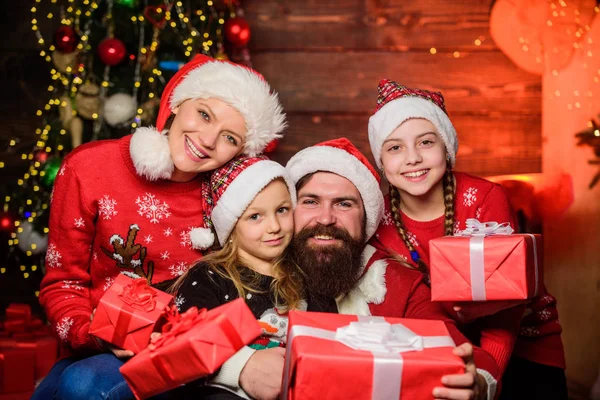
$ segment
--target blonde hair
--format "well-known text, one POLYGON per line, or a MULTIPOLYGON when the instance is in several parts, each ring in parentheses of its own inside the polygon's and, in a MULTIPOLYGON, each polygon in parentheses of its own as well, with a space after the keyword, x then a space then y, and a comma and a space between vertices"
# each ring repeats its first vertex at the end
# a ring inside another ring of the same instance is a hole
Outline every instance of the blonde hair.
MULTIPOLYGON (((454 177, 451 168, 450 160, 448 158, 447 163, 446 171, 442 179, 445 212, 444 213, 444 235, 452 235, 454 230, 454 222, 455 211, 454 196, 455 186, 454 177)), ((401 199, 400 193, 397 188, 390 184, 389 190, 392 218, 398 232, 404 243, 410 252, 414 252, 415 248, 408 238, 408 235, 402 221, 400 209, 401 199)), ((428 279, 429 273, 429 269, 425 262, 419 258, 417 262, 416 268, 424 274, 428 279)), ((413 264, 408 263, 398 255, 392 255, 393 258, 405 266, 415 268, 413 264)))
MULTIPOLYGON (((231 280, 241 298, 245 298, 247 293, 261 293, 258 287, 262 275, 256 272, 244 264, 243 260, 239 257, 237 234, 235 228, 223 248, 205 256, 179 278, 168 291, 174 293, 179 290, 191 270, 198 267, 199 262, 207 264, 210 270, 224 278, 231 280)), ((297 264, 290 258, 288 248, 281 255, 272 261, 273 274, 274 278, 270 289, 274 296, 275 302, 278 308, 290 310, 297 308, 304 297, 304 274, 297 264)), ((280 177, 270 182, 279 180, 285 183, 280 177)))

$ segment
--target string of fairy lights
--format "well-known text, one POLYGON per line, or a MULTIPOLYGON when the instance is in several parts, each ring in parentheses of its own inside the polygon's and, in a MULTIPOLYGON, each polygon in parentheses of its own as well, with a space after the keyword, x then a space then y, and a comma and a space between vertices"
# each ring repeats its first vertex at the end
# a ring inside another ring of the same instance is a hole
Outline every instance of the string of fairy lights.
MULTIPOLYGON (((78 115, 78 110, 69 108, 70 102, 88 80, 93 66, 81 61, 61 70, 54 64, 53 53, 57 52, 56 37, 54 43, 44 37, 39 21, 44 18, 40 11, 42 0, 36 0, 31 9, 31 27, 40 48, 39 55, 48 63, 51 82, 46 89, 49 94, 46 104, 34 113, 40 120, 40 127, 35 130, 35 146, 29 151, 21 152, 20 159, 29 162, 26 172, 15 182, 19 190, 30 193, 22 203, 10 204, 16 200, 10 195, 3 196, 2 213, 0 217, 0 229, 11 231, 8 243, 11 252, 20 244, 20 236, 49 209, 51 196, 43 196, 44 189, 50 188, 59 171, 62 152, 68 149, 69 130, 63 125, 57 131, 50 117, 61 111, 71 111, 73 117, 78 115), (18 205, 18 217, 7 213, 18 205), (48 183, 46 187, 40 186, 40 179, 48 183)), ((186 62, 167 62, 163 65, 153 59, 161 43, 160 36, 164 29, 172 29, 181 40, 182 53, 187 60, 196 53, 210 54, 220 59, 227 59, 222 44, 226 19, 236 18, 235 2, 227 1, 228 10, 219 12, 211 0, 206 1, 199 9, 186 13, 182 1, 163 0, 158 6, 148 6, 148 0, 142 0, 145 7, 133 13, 130 20, 137 35, 137 49, 129 55, 130 60, 135 62, 133 79, 131 85, 132 98, 140 101, 130 122, 131 129, 141 126, 143 114, 149 110, 142 106, 146 103, 158 104, 160 86, 165 84, 164 70, 175 70, 186 62), (148 44, 145 38, 148 25, 152 30, 152 37, 148 44), (146 92, 138 93, 143 85, 146 92), (145 65, 152 66, 142 72, 145 65)), ((46 13, 45 18, 52 22, 60 20, 60 29, 66 27, 76 31, 78 41, 74 49, 80 60, 91 51, 90 38, 94 13, 103 7, 106 11, 102 19, 108 39, 114 36, 113 6, 115 2, 135 9, 133 0, 67 0, 56 14, 51 12, 46 13)), ((103 102, 112 83, 111 64, 106 64, 99 80, 99 100, 103 102)), ((25 279, 42 266, 22 262, 19 268, 25 279)), ((30 242, 26 248, 20 247, 27 257, 40 253, 40 243, 30 242)), ((93 123, 93 141, 102 125, 102 116, 95 112, 90 116, 93 123)), ((17 145, 18 139, 10 139, 9 152, 17 145)), ((49 231, 47 225, 37 229, 46 236, 49 231)), ((0 275, 7 272, 6 266, 1 266, 0 275)), ((57 4, 58 0, 46 0, 50 4, 57 4)), ((0 169, 5 167, 4 161, 0 161, 0 169)))

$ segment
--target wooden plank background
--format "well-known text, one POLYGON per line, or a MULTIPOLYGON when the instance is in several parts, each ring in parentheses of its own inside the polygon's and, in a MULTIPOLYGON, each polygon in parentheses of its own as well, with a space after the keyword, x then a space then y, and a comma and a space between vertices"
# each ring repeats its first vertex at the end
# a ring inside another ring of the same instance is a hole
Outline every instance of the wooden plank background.
POLYGON ((496 47, 489 35, 489 12, 491 0, 462 1, 458 0, 336 0, 327 2, 311 0, 244 0, 244 10, 252 31, 250 48, 254 67, 262 73, 279 94, 289 119, 289 129, 272 157, 283 164, 298 150, 321 141, 342 136, 348 137, 372 160, 367 135, 367 121, 376 105, 377 85, 380 79, 386 77, 410 86, 443 92, 449 114, 459 134, 459 148, 457 169, 483 176, 502 174, 541 172, 541 78, 520 70, 496 47), (431 54, 430 48, 436 48, 436 54, 431 54))

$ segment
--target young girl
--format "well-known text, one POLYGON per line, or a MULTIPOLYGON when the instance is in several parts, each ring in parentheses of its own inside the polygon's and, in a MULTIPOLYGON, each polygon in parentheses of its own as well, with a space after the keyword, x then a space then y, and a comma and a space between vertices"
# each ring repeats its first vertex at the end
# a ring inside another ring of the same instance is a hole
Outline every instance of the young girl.
POLYGON ((285 128, 285 118, 278 100, 260 74, 245 67, 199 55, 177 72, 167 85, 162 95, 156 128, 140 128, 132 135, 116 140, 101 141, 80 146, 66 157, 56 180, 51 204, 49 245, 46 262, 47 272, 41 284, 40 301, 61 341, 73 356, 59 362, 38 388, 34 398, 105 398, 116 395, 133 397, 118 369, 124 363, 118 357, 133 355, 96 341, 88 334, 91 318, 99 300, 119 273, 146 278, 152 284, 178 276, 212 244, 213 234, 204 228, 206 217, 200 200, 202 188, 208 185, 208 174, 240 154, 257 155, 285 128), (109 351, 93 357, 88 356, 109 351))
MULTIPOLYGON (((369 141, 375 161, 390 183, 390 191, 386 199, 384 219, 370 244, 412 263, 428 277, 429 244, 430 239, 452 234, 465 228, 467 218, 476 218, 481 221, 509 222, 516 227, 509 201, 500 185, 467 174, 452 171, 458 146, 456 131, 446 113, 442 94, 424 90, 410 89, 392 81, 382 79, 378 88, 378 103, 376 111, 369 121, 369 141)), ((503 387, 503 398, 512 399, 566 399, 565 363, 555 299, 545 291, 530 303, 523 319, 523 306, 516 306, 486 317, 479 318, 464 327, 467 333, 475 333, 477 337, 471 337, 495 358, 501 371, 506 371, 503 387)), ((475 304, 464 305, 464 313, 485 315, 485 311, 475 304)), ((449 309, 460 320, 460 306, 449 309)))
MULTIPOLYGON (((263 330, 263 335, 251 345, 241 350, 226 363, 212 382, 228 389, 228 391, 211 387, 196 388, 196 395, 209 393, 218 398, 241 398, 257 397, 255 393, 245 393, 240 372, 255 352, 272 352, 278 355, 282 368, 287 329, 287 312, 292 309, 307 309, 301 271, 289 258, 286 251, 294 233, 293 210, 296 199, 295 187, 282 165, 264 158, 248 158, 244 157, 232 161, 214 173, 211 180, 214 207, 211 218, 222 249, 205 257, 178 279, 173 288, 177 293, 176 302, 182 312, 192 306, 211 309, 240 297, 244 299, 258 320, 263 330)), ((336 312, 334 299, 327 303, 308 300, 308 310, 336 312)), ((277 393, 281 384, 281 370, 274 383, 265 375, 264 386, 271 386, 277 393)))

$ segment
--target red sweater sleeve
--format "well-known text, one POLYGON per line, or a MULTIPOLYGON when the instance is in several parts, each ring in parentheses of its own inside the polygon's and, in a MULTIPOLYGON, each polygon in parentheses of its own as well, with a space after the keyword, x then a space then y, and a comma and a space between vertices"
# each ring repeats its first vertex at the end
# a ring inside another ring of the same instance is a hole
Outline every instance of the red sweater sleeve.
POLYGON ((95 230, 94 225, 95 214, 92 210, 92 205, 85 202, 85 190, 77 173, 69 164, 74 159, 67 157, 56 179, 51 200, 48 249, 46 260, 46 274, 41 283, 40 301, 46 312, 48 318, 61 340, 70 346, 73 350, 98 349, 98 345, 88 333, 92 311, 89 288, 91 281, 89 270, 91 251, 95 230))

